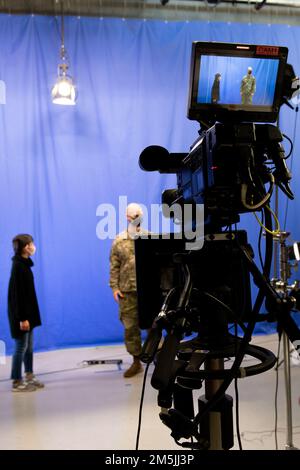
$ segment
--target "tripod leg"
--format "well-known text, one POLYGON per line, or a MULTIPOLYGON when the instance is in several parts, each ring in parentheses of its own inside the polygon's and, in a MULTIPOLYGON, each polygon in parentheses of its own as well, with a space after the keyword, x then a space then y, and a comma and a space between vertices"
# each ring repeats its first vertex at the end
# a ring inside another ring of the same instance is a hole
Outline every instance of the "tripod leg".
MULTIPOLYGON (((233 432, 233 412, 232 414, 233 402, 232 397, 224 394, 224 396, 204 418, 200 425, 200 435, 208 441, 210 442, 210 450, 228 450, 233 447, 234 443, 233 432)), ((205 380, 205 396, 199 397, 199 412, 203 408, 205 404, 217 391, 222 383, 220 380, 205 380)), ((217 370, 224 369, 224 359, 208 359, 205 364, 205 370, 217 370)))
POLYGON ((284 362, 285 389, 286 397, 286 407, 287 429, 285 449, 287 450, 296 449, 293 443, 293 435, 292 412, 292 407, 291 384, 291 378, 290 359, 289 340, 287 335, 283 332, 283 340, 284 362))

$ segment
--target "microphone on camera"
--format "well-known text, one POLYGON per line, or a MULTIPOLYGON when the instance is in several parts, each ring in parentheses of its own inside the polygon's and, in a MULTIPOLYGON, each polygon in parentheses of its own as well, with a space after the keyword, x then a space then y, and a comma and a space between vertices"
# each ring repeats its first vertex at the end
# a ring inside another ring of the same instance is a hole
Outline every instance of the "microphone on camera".
POLYGON ((175 173, 179 171, 183 166, 182 160, 187 156, 187 153, 171 153, 165 148, 161 146, 156 145, 152 145, 145 148, 140 155, 139 160, 139 165, 142 170, 147 171, 158 171, 161 173, 175 173))

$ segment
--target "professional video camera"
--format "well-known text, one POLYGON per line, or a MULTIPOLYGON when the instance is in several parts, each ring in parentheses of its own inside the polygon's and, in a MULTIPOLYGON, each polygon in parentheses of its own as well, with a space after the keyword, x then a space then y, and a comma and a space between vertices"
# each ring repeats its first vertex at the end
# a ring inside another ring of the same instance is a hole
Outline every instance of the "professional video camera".
MULTIPOLYGON (((188 117, 199 122, 201 126, 198 139, 193 143, 188 153, 171 154, 161 146, 150 146, 140 154, 140 165, 143 170, 177 174, 177 189, 165 190, 161 201, 168 206, 179 205, 184 210, 187 204, 193 205, 195 215, 198 207, 204 205, 204 224, 201 243, 187 250, 183 216, 181 222, 181 238, 177 233, 135 240, 139 314, 142 327, 148 327, 151 319, 152 327, 143 347, 141 358, 146 364, 156 360, 151 385, 158 390, 158 403, 161 408, 160 419, 172 430, 171 434, 179 445, 200 449, 230 449, 233 445, 232 400, 225 392, 233 379, 262 373, 274 366, 276 358, 269 350, 249 345, 256 322, 263 319, 278 321, 278 331, 284 330, 296 347, 300 348, 300 331, 290 314, 296 303, 293 297, 279 294, 269 280, 272 257, 273 238, 272 219, 269 203, 274 185, 278 186, 290 200, 294 198, 289 182, 291 178, 282 144, 283 137, 278 127, 269 123, 277 120, 280 106, 288 101, 299 88, 299 80, 295 76, 292 66, 286 63, 288 51, 285 47, 255 45, 195 42, 192 48, 188 117), (264 217, 266 245, 263 272, 255 265, 253 251, 247 240, 247 232, 235 228, 241 213, 261 211, 264 217), (205 395, 199 399, 199 411, 195 416, 192 391, 200 388, 205 381, 205 395), (241 367, 245 354, 255 357, 260 362, 255 366, 241 367), (253 308, 251 302, 250 274, 259 289, 253 308), (224 358, 235 357, 232 368, 224 370, 224 358), (266 297, 269 313, 265 316, 259 312, 266 297), (161 350, 157 353, 163 330, 167 332, 161 350), (193 340, 182 342, 182 338, 195 333, 193 340), (237 325, 244 332, 242 337, 237 336, 237 325), (229 330, 231 323, 236 327, 235 336, 229 330), (179 440, 192 438, 197 442, 179 440)), ((193 230, 198 225, 197 217, 193 215, 191 223, 193 230)))
POLYGON ((164 148, 157 146, 150 146, 143 151, 140 157, 140 166, 147 171, 157 170, 161 173, 177 173, 178 189, 164 191, 162 202, 170 205, 175 203, 184 204, 191 202, 198 204, 205 204, 206 224, 210 221, 218 227, 238 221, 237 214, 261 209, 269 201, 274 183, 278 185, 289 198, 293 198, 289 183, 291 176, 285 164, 285 155, 281 143, 283 139, 278 127, 268 124, 255 124, 255 122, 275 122, 278 116, 280 105, 288 100, 297 89, 298 83, 291 65, 286 64, 287 48, 270 46, 255 46, 215 43, 193 43, 191 66, 188 115, 190 119, 197 120, 201 125, 200 136, 191 147, 190 152, 182 154, 171 154, 164 148), (244 98, 247 82, 249 80, 247 100, 244 98), (269 192, 265 191, 265 183, 270 183, 269 192), (218 89, 217 95, 218 101, 214 100, 216 85, 218 89), (268 161, 276 169, 270 170, 267 165, 268 161), (215 76, 219 76, 217 84, 215 76))

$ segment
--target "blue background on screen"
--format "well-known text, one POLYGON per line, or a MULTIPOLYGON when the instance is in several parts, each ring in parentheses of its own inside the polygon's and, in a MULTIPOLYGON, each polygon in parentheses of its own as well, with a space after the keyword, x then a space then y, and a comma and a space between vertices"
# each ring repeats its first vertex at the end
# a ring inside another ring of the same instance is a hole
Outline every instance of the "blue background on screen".
POLYGON ((219 104, 241 104, 240 87, 242 78, 247 74, 247 70, 249 66, 253 69, 252 73, 256 80, 256 91, 253 97, 253 105, 269 106, 273 104, 279 61, 278 59, 265 59, 215 56, 202 56, 200 64, 200 72, 197 101, 199 103, 211 103, 211 90, 216 73, 221 73, 220 90, 220 97, 219 104))

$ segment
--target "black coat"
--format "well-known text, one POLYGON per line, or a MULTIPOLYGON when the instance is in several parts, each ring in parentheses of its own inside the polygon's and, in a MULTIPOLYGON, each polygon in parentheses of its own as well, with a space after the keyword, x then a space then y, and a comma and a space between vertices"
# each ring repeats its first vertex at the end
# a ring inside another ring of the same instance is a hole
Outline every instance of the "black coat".
POLYGON ((217 103, 220 99, 220 82, 219 80, 215 78, 213 84, 211 92, 211 102, 213 103, 217 103))
POLYGON ((28 320, 30 324, 30 330, 37 326, 41 325, 40 313, 34 284, 34 280, 31 268, 34 264, 30 258, 24 258, 19 255, 15 255, 12 259, 13 263, 9 282, 8 297, 8 312, 11 334, 13 338, 20 338, 24 332, 20 328, 20 322, 23 321, 28 320))

